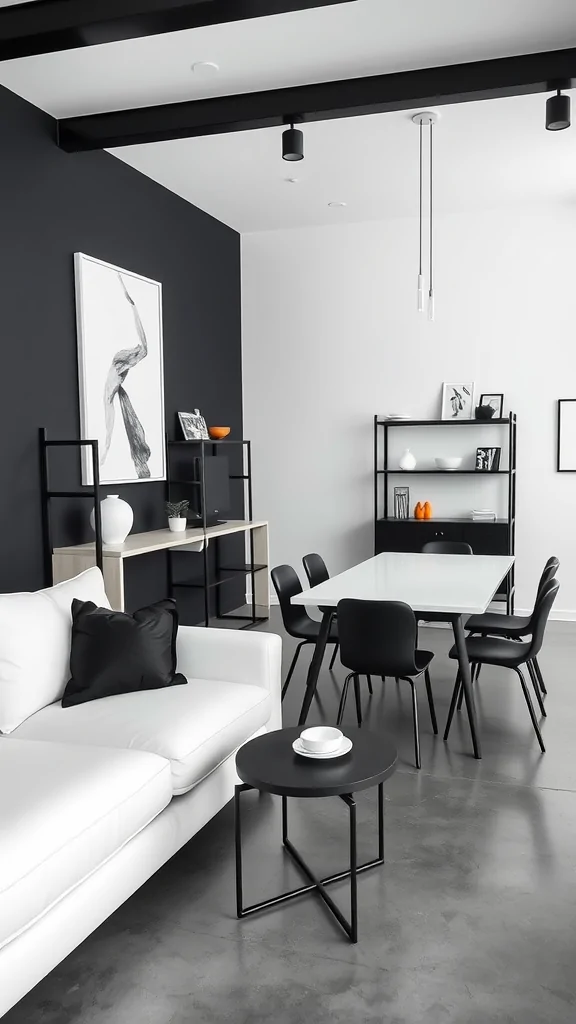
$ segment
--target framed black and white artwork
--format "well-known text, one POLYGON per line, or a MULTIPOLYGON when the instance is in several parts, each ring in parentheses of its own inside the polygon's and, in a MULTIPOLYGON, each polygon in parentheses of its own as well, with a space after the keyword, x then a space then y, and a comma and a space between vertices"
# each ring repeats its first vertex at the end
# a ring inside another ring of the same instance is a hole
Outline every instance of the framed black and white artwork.
POLYGON ((474 383, 445 383, 443 385, 442 396, 441 419, 446 420, 468 420, 472 418, 474 401, 474 383))
POLYGON ((563 399, 558 401, 557 424, 557 472, 576 472, 576 399, 563 399))
POLYGON ((199 409, 194 409, 192 413, 188 412, 179 412, 178 415, 184 439, 187 440, 205 440, 209 438, 206 422, 199 409))
POLYGON ((503 414, 504 396, 503 394, 481 394, 479 404, 482 406, 490 406, 493 410, 494 418, 502 418, 503 414))
POLYGON ((498 472, 500 465, 501 447, 478 447, 476 454, 476 462, 475 467, 477 471, 484 472, 498 472))
MULTIPOLYGON (((99 441, 100 482, 106 484, 164 480, 166 476, 163 369, 162 288, 160 283, 81 253, 75 253, 75 266, 81 437, 99 441)), ((87 449, 83 452, 82 477, 84 484, 92 484, 92 469, 87 449)))

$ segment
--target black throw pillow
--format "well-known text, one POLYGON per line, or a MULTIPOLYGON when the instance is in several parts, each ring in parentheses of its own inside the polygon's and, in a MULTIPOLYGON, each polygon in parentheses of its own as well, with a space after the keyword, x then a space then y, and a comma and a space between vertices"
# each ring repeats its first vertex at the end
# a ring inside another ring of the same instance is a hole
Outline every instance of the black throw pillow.
POLYGON ((67 684, 62 701, 63 708, 118 694, 182 684, 187 682, 185 676, 176 672, 176 640, 178 621, 175 601, 168 599, 137 611, 133 615, 98 607, 93 602, 74 599, 72 603, 72 632, 70 662, 71 678, 67 684))

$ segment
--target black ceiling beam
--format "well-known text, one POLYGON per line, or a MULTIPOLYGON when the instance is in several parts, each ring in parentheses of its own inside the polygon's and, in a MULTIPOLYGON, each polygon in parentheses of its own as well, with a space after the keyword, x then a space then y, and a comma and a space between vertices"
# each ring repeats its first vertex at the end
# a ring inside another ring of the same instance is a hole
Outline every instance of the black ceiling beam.
POLYGON ((0 9, 0 61, 200 27, 263 17, 351 2, 356 0, 36 0, 0 9))
POLYGON ((58 144, 67 151, 78 151, 154 142, 278 126, 288 122, 293 115, 297 121, 308 122, 406 109, 543 92, 556 88, 559 83, 566 89, 576 77, 576 49, 569 49, 333 82, 139 108, 63 119, 58 122, 58 144))

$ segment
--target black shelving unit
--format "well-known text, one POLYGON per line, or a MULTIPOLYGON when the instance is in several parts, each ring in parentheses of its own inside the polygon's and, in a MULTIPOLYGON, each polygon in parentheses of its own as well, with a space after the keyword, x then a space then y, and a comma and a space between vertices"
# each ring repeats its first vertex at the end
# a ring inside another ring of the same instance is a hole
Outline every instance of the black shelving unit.
MULTIPOLYGON (((210 591, 215 590, 215 618, 221 620, 232 620, 244 622, 242 629, 249 629, 268 620, 258 615, 255 594, 255 577, 257 573, 268 570, 268 565, 255 563, 253 530, 248 530, 250 562, 232 566, 220 564, 219 540, 234 535, 228 534, 221 538, 215 537, 215 567, 211 568, 208 545, 205 541, 202 553, 202 579, 174 579, 173 558, 186 553, 177 549, 168 551, 169 582, 170 592, 179 587, 203 590, 205 626, 209 626, 211 616, 210 607, 210 591), (251 604, 250 615, 223 613, 221 609, 220 586, 235 579, 240 575, 251 577, 251 604)), ((219 452, 231 446, 242 446, 242 473, 231 473, 228 479, 244 482, 244 499, 243 504, 246 508, 248 521, 253 518, 251 441, 243 439, 199 440, 167 440, 167 499, 171 501, 172 487, 195 487, 200 489, 200 499, 202 515, 197 524, 205 533, 209 529, 206 517, 205 482, 205 460, 207 456, 217 456, 219 452), (191 454, 200 460, 200 479, 196 479, 190 472, 184 477, 174 477, 171 472, 171 452, 174 448, 191 454)))
POLYGON ((92 499, 94 506, 95 544, 96 565, 103 571, 103 561, 100 496, 99 461, 99 446, 97 440, 49 440, 46 428, 40 427, 39 433, 42 531, 45 587, 53 586, 52 551, 53 553, 51 507, 53 499, 70 498, 92 499), (54 490, 50 486, 49 450, 55 448, 76 448, 80 452, 83 446, 91 449, 91 455, 93 482, 92 486, 83 486, 81 490, 54 490))
MULTIPOLYGON (((407 551, 420 551, 427 541, 440 538, 448 540, 466 540, 477 554, 515 554, 517 421, 514 412, 507 417, 485 420, 387 420, 374 416, 374 501, 375 553, 392 550, 407 551), (439 427, 450 428, 471 426, 480 427, 506 427, 508 443, 508 467, 497 471, 417 469, 408 472, 389 467, 389 430, 401 428, 432 428, 439 427), (468 517, 446 517, 427 520, 399 519, 390 514, 389 482, 393 475, 404 478, 430 474, 454 477, 459 475, 481 477, 504 476, 508 478, 506 516, 495 521, 479 522, 468 517)), ((504 582, 504 590, 495 596, 495 600, 505 601, 508 613, 512 614, 514 609, 515 575, 513 566, 504 582)))

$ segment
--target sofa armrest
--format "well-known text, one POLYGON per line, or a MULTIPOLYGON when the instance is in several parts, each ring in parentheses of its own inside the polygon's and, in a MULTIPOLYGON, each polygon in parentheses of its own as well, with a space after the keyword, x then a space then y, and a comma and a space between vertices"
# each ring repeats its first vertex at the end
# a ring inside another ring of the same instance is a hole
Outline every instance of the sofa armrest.
POLYGON ((229 629, 184 626, 179 625, 177 639, 177 669, 186 676, 257 685, 269 690, 272 698, 272 709, 268 729, 282 728, 281 713, 281 666, 282 644, 280 636, 270 633, 229 629))

